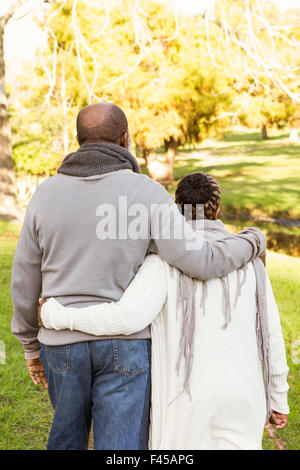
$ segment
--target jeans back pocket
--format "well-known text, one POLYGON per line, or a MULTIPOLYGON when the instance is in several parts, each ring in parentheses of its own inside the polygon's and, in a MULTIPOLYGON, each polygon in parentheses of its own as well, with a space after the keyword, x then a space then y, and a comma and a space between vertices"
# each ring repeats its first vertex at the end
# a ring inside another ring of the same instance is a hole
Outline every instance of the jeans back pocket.
POLYGON ((61 346, 46 346, 46 351, 48 364, 54 372, 62 372, 70 369, 71 367, 70 349, 70 345, 63 345, 61 346))
POLYGON ((148 369, 150 364, 150 348, 151 348, 149 339, 132 340, 128 339, 124 340, 117 340, 112 340, 114 356, 115 369, 126 375, 135 375, 140 373, 148 369))

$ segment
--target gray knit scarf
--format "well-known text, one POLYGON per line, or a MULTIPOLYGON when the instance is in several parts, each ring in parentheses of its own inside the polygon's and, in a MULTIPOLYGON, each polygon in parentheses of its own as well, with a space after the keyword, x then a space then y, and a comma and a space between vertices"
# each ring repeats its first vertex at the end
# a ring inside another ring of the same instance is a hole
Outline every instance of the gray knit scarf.
MULTIPOLYGON (((182 393, 185 390, 191 398, 189 383, 193 362, 194 336, 196 317, 196 311, 195 292, 199 283, 179 271, 177 290, 177 308, 183 312, 182 323, 182 329, 180 343, 180 349, 176 369, 178 374, 183 357, 185 361, 185 373, 182 393)), ((256 279, 256 303, 257 307, 256 320, 256 333, 259 356, 263 364, 265 392, 266 398, 267 416, 269 417, 271 412, 270 405, 270 377, 269 354, 269 330, 267 306, 266 291, 266 272, 262 261, 258 258, 253 258, 252 263, 254 268, 256 279)), ((199 221, 200 229, 204 230, 204 238, 211 240, 219 240, 229 235, 220 220, 213 221, 209 220, 199 221)), ((223 328, 226 329, 231 320, 231 301, 229 291, 229 287, 228 276, 223 276, 220 280, 222 284, 223 292, 223 303, 224 323, 223 328)), ((237 271, 237 286, 234 307, 235 308, 247 275, 247 265, 237 271)), ((207 287, 206 282, 202 282, 202 290, 200 303, 200 307, 205 315, 205 303, 207 295, 207 287)), ((192 221, 193 228, 197 230, 197 221, 192 221)), ((175 271, 172 267, 170 275, 174 276, 175 271)), ((245 230, 250 232, 251 228, 245 230)))
POLYGON ((136 159, 126 148, 110 143, 100 143, 89 143, 81 145, 77 151, 70 154, 65 157, 61 166, 59 167, 58 172, 67 175, 81 177, 86 177, 94 175, 98 175, 124 169, 129 169, 136 173, 140 173, 140 169, 136 159))

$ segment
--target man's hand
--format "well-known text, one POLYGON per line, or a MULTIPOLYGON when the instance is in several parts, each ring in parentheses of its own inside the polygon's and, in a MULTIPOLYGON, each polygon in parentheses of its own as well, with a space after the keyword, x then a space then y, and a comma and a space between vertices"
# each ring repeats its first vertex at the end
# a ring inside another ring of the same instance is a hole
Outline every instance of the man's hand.
POLYGON ((35 358, 37 359, 32 359, 26 360, 27 366, 28 371, 32 381, 33 381, 34 385, 38 385, 38 384, 42 383, 47 390, 48 388, 48 384, 40 358, 35 358))
POLYGON ((279 413, 273 410, 272 411, 271 417, 267 420, 266 424, 273 424, 275 425, 277 429, 282 429, 287 426, 288 422, 288 415, 286 414, 279 413))
POLYGON ((39 328, 44 327, 43 322, 42 324, 41 314, 41 310, 42 306, 46 301, 47 300, 41 298, 39 299, 38 316, 38 324, 39 328))

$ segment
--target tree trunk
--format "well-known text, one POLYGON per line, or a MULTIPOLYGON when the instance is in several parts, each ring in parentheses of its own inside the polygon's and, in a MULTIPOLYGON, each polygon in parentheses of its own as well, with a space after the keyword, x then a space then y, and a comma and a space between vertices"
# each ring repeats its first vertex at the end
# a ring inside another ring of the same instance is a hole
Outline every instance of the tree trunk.
POLYGON ((167 141, 166 139, 164 143, 165 145, 165 150, 167 159, 170 163, 170 164, 174 165, 174 163, 178 146, 179 146, 179 142, 177 141, 172 137, 167 141))
POLYGON ((16 185, 14 171, 12 156, 11 131, 10 120, 8 111, 7 98, 5 87, 5 74, 4 51, 4 31, 6 22, 3 16, 0 20, 0 216, 10 219, 19 218, 20 214, 17 201, 16 185))
POLYGON ((298 142, 299 138, 299 133, 297 128, 292 128, 290 132, 289 139, 292 142, 298 142))
POLYGON ((263 140, 264 140, 268 139, 267 130, 267 126, 264 124, 261 129, 261 136, 263 140))
POLYGON ((150 152, 146 159, 148 171, 150 176, 158 182, 167 186, 174 182, 174 176, 173 171, 176 153, 179 144, 172 136, 169 140, 165 140, 165 155, 155 154, 150 152))
POLYGON ((4 50, 4 36, 5 28, 8 22, 18 10, 21 7, 26 4, 28 0, 15 0, 8 5, 3 16, 0 16, 0 216, 13 220, 22 218, 22 212, 18 204, 16 184, 12 155, 11 129, 5 85, 5 73, 4 50))
POLYGON ((65 68, 65 64, 63 55, 62 51, 61 58, 62 73, 61 84, 61 95, 63 114, 62 134, 63 146, 63 150, 66 156, 69 152, 69 139, 68 116, 68 102, 66 92, 66 85, 65 68))

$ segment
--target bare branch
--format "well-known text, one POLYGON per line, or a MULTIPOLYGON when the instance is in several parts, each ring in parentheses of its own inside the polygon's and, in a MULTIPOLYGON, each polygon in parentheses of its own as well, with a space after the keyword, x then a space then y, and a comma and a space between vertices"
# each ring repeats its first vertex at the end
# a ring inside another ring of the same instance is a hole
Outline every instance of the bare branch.
POLYGON ((14 15, 18 10, 20 8, 26 4, 27 2, 28 4, 28 0, 15 0, 14 2, 10 4, 10 5, 1 16, 3 18, 4 22, 4 24, 7 24, 8 22, 14 15))
POLYGON ((215 66, 217 65, 215 58, 212 54, 211 48, 210 46, 210 42, 209 25, 209 14, 208 10, 206 10, 205 15, 205 21, 206 37, 207 47, 208 53, 212 61, 215 66))
MULTIPOLYGON (((256 82, 259 81, 256 73, 263 72, 275 86, 289 96, 293 102, 300 104, 300 97, 290 89, 288 85, 283 80, 283 70, 290 74, 295 70, 295 66, 292 67, 288 64, 280 62, 275 43, 275 38, 279 38, 283 39, 290 45, 294 47, 298 44, 293 42, 281 31, 292 29, 293 25, 280 25, 276 28, 266 19, 261 0, 256 0, 257 13, 252 11, 250 5, 249 0, 245 0, 245 12, 246 24, 240 33, 230 25, 226 17, 225 8, 226 0, 222 0, 222 19, 220 22, 210 15, 206 17, 206 22, 210 21, 215 23, 225 35, 227 48, 228 50, 233 42, 239 49, 245 53, 245 57, 252 60, 252 65, 247 66, 256 82), (254 29, 252 16, 259 20, 263 27, 262 31, 266 30, 271 40, 271 47, 266 57, 266 46, 263 47, 256 30, 254 29)), ((266 84, 260 83, 266 88, 266 84)))
POLYGON ((104 26, 103 27, 99 32, 96 37, 97 38, 98 38, 102 35, 103 35, 109 23, 110 17, 109 2, 106 0, 104 0, 105 16, 106 14, 104 26))
POLYGON ((76 50, 78 62, 79 70, 83 81, 88 93, 88 101, 89 105, 92 101, 92 98, 100 99, 95 93, 93 89, 96 83, 97 78, 98 74, 98 64, 95 56, 92 51, 88 46, 77 24, 76 12, 78 0, 74 0, 72 11, 72 22, 75 38, 76 50), (94 64, 94 75, 92 87, 89 84, 84 71, 84 66, 80 50, 80 39, 83 44, 85 48, 91 56, 94 64))
POLYGON ((171 41, 176 39, 179 33, 180 29, 178 14, 178 8, 176 7, 175 6, 174 11, 175 27, 175 31, 174 35, 170 37, 165 39, 167 41, 171 41))

